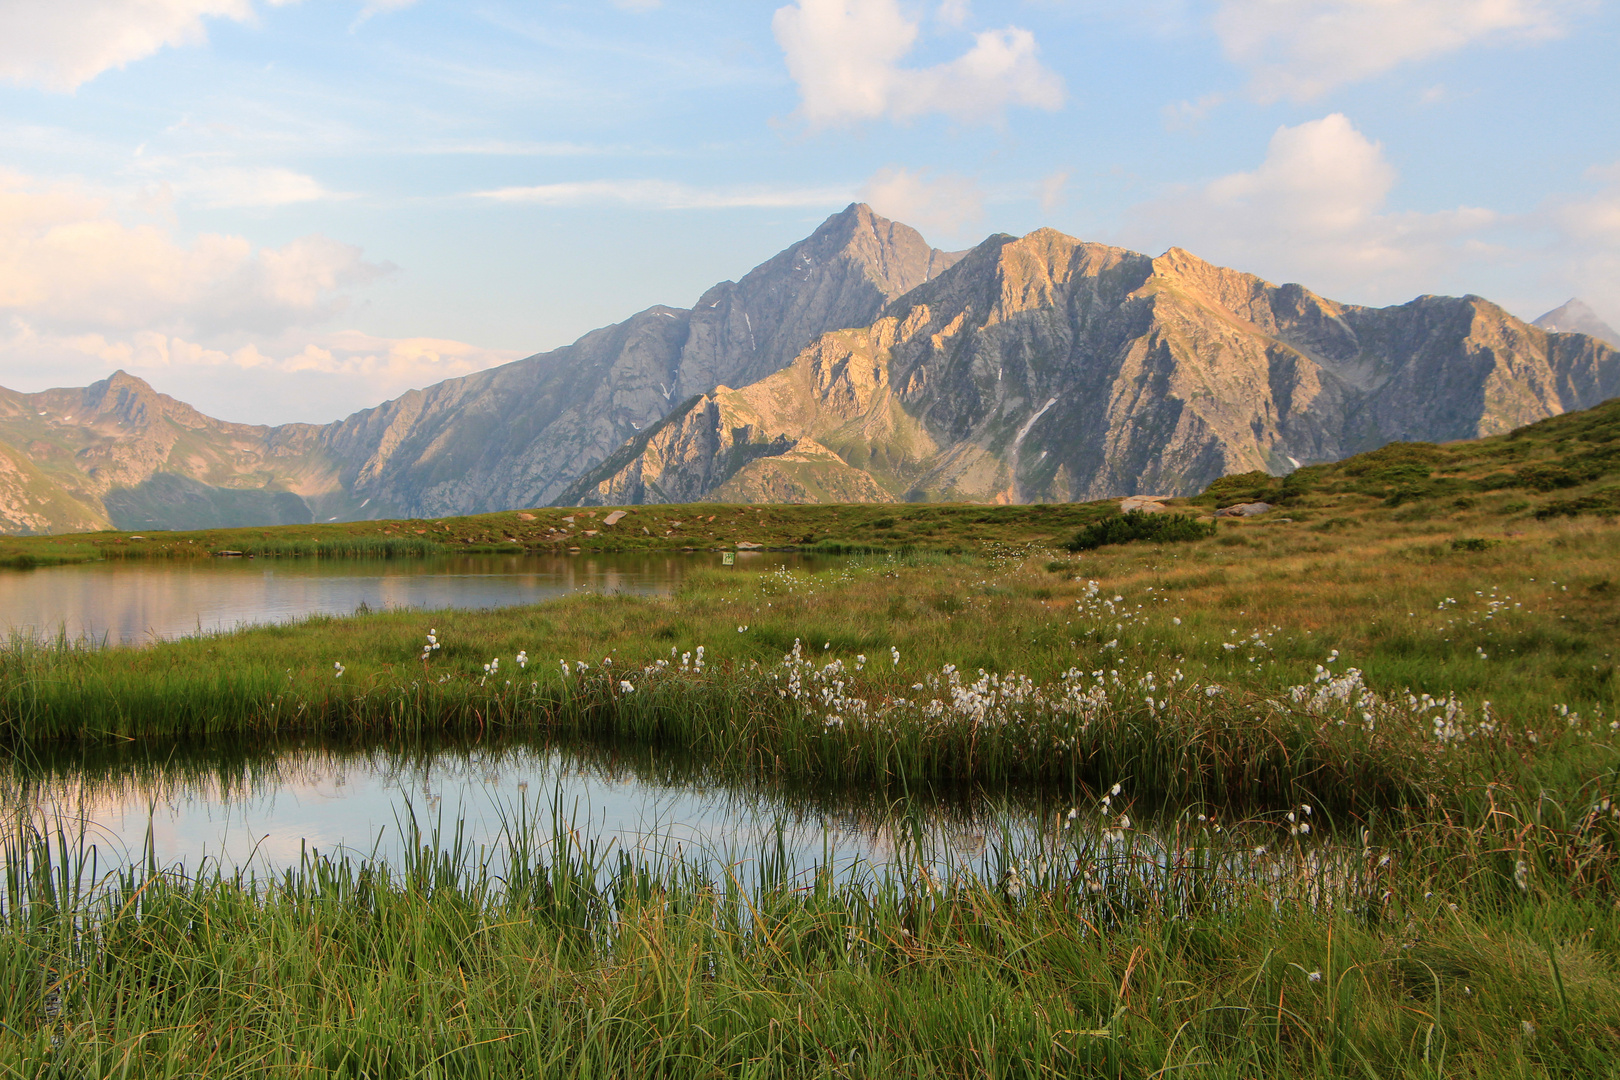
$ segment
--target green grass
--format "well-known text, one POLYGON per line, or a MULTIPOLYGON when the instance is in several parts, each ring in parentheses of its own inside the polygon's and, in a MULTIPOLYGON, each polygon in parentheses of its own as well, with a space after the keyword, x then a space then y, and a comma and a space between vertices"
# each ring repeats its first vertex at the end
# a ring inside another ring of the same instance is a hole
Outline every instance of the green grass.
MULTIPOLYGON (((688 762, 720 783, 864 794, 879 806, 919 788, 1032 792, 1086 809, 1116 781, 1179 869, 1170 878, 1141 864, 1098 873, 1107 851, 1080 847, 1009 882, 999 863, 920 892, 914 863, 855 879, 715 879, 698 865, 645 867, 587 847, 542 849, 520 828, 515 873, 496 873, 445 838, 394 869, 310 860, 269 884, 200 868, 161 874, 138 868, 100 892, 69 876, 71 836, 47 856, 25 830, 9 839, 0 1064, 12 1073, 369 1076, 642 1075, 1607 1076, 1620 1056, 1620 811, 1620 592, 1611 488, 1620 402, 1475 444, 1397 446, 1285 477, 1231 476, 1175 512, 1260 500, 1279 508, 1186 543, 1142 541, 1064 555, 1062 542, 1115 507, 645 507, 591 541, 710 548, 745 540, 867 552, 818 572, 717 567, 687 574, 671 598, 577 595, 535 607, 479 612, 383 612, 119 649, 16 639, 0 651, 0 741, 37 761, 136 745, 156 759, 189 740, 338 741, 538 738, 688 762), (1282 824, 1304 802, 1333 843, 1312 863, 1282 824), (1258 823, 1216 842, 1196 814, 1258 823), (62 1013, 41 1012, 50 970, 65 980, 62 1013)), ((453 544, 573 545, 584 530, 554 539, 563 510, 486 518, 258 532, 260 542, 333 544, 343 536, 453 544)), ((244 532, 140 540, 73 538, 135 554, 246 548, 244 532)))
POLYGON ((986 1076, 1380 1076, 1604 1076, 1620 1053, 1620 986, 1611 961, 1620 942, 1611 886, 1578 888, 1546 873, 1540 851, 1614 835, 1612 826, 1579 822, 1564 833, 1507 804, 1495 822, 1437 837, 1384 830, 1324 863, 1294 841, 1264 855, 1189 819, 1162 839, 1178 857, 1168 874, 1155 848, 1105 840, 1096 828, 1067 829, 1041 865, 990 858, 977 872, 925 873, 926 853, 906 849, 894 865, 834 875, 825 867, 794 867, 769 845, 722 873, 688 859, 649 860, 537 824, 543 816, 516 807, 498 863, 450 836, 407 831, 406 860, 394 867, 307 855, 298 865, 264 879, 139 861, 101 881, 80 873, 83 837, 70 830, 13 825, 4 836, 7 872, 0 971, 0 1068, 7 1076, 986 1076))

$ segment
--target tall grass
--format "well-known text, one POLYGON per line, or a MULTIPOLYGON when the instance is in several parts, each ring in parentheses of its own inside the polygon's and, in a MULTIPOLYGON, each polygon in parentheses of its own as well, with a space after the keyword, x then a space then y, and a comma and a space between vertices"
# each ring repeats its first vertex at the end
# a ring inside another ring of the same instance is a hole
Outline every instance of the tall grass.
MULTIPOLYGON (((404 822, 406 857, 396 866, 307 853, 284 872, 257 879, 209 865, 188 870, 144 859, 100 877, 72 827, 14 820, 0 839, 7 861, 0 945, 0 1069, 14 1076, 925 1076, 1271 1076, 1604 1075, 1620 1051, 1620 985, 1610 961, 1620 940, 1611 884, 1589 893, 1539 869, 1503 872, 1491 860, 1498 833, 1386 833, 1327 857, 1294 840, 1267 856, 1192 821, 1152 846, 1123 843, 1094 828, 1067 829, 1041 861, 988 861, 941 875, 924 853, 907 850, 894 865, 845 871, 791 864, 773 844, 719 871, 689 858, 644 859, 635 848, 604 847, 521 806, 512 811, 500 856, 404 822)), ((1516 853, 1539 842, 1528 807, 1500 805, 1522 835, 1516 853)))
POLYGON ((141 547, 102 545, 102 557, 109 559, 192 558, 212 555, 221 550, 228 550, 247 557, 312 557, 354 559, 399 559, 426 558, 444 554, 450 550, 446 545, 425 537, 413 537, 333 534, 321 539, 288 536, 284 531, 257 537, 232 536, 225 547, 167 544, 160 547, 151 545, 141 547))

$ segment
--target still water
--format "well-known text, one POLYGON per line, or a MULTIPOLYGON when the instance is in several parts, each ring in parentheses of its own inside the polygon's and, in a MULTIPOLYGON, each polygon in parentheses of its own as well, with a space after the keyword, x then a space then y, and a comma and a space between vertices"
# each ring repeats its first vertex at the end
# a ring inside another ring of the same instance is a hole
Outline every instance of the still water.
MULTIPOLYGON (((372 609, 481 609, 534 603, 580 590, 660 595, 671 591, 690 569, 721 565, 720 553, 653 555, 517 555, 451 556, 421 560, 225 559, 104 563, 25 570, 0 570, 0 633, 52 636, 64 630, 69 638, 127 644, 256 624, 285 622, 315 614, 346 615, 365 605, 372 609)), ((736 557, 738 571, 787 565, 811 568, 831 561, 789 553, 739 552, 736 557)))
POLYGON ((968 796, 948 800, 916 795, 895 804, 868 794, 790 791, 723 777, 644 748, 617 752, 508 741, 502 745, 351 749, 315 743, 241 751, 197 750, 164 756, 140 749, 95 751, 81 758, 16 759, 0 775, 0 806, 13 821, 19 813, 47 830, 83 831, 103 870, 140 860, 148 843, 160 864, 196 870, 204 861, 263 875, 298 864, 306 850, 399 863, 414 821, 426 843, 436 829, 445 848, 459 832, 464 848, 476 853, 482 847, 499 869, 508 827, 524 813, 546 838, 560 824, 574 843, 604 853, 626 849, 641 858, 682 857, 749 876, 762 851, 781 849, 794 867, 893 861, 899 848, 921 837, 929 862, 975 868, 1006 842, 1024 848, 1046 815, 1031 806, 968 796))

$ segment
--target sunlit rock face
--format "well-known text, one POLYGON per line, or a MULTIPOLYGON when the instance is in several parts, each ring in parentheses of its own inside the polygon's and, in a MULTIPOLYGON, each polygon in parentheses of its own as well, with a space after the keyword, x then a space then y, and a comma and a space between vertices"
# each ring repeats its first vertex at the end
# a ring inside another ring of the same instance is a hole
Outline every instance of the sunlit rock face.
POLYGON ((1376 309, 1334 303, 1298 285, 1277 286, 1175 249, 1155 258, 1042 230, 1021 238, 993 236, 940 276, 894 300, 872 326, 826 333, 779 372, 736 390, 722 386, 683 405, 657 428, 639 436, 564 493, 564 501, 598 503, 709 499, 762 500, 784 492, 771 482, 791 463, 799 501, 866 500, 1058 501, 1135 494, 1190 495, 1224 474, 1257 470, 1284 473, 1306 462, 1334 460, 1396 440, 1453 440, 1497 433, 1620 394, 1620 353, 1591 336, 1531 327, 1482 298, 1421 297, 1405 305, 1376 309))

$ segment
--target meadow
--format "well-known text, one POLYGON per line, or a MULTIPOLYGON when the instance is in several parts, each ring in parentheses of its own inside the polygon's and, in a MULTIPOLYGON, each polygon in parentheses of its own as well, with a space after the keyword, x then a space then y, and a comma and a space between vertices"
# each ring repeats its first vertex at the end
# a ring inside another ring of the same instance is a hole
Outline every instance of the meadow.
MULTIPOLYGON (((1059 507, 636 507, 634 543, 722 547, 740 540, 855 552, 817 573, 712 566, 667 598, 585 595, 501 612, 375 612, 123 649, 16 639, 0 652, 0 732, 18 767, 132 741, 156 751, 224 738, 364 744, 537 735, 574 745, 676 754, 734 782, 862 793, 903 815, 913 792, 1034 792, 1067 809, 1037 863, 1000 855, 940 878, 922 851, 848 877, 759 851, 752 885, 681 863, 644 864, 516 811, 499 869, 442 836, 415 837, 404 867, 308 859, 273 879, 247 880, 230 868, 134 866, 100 882, 76 876, 73 829, 19 815, 8 825, 0 1063, 9 1075, 418 1076, 599 1075, 1615 1076, 1620 1056, 1620 721, 1617 461, 1620 403, 1472 444, 1403 444, 1286 477, 1232 476, 1169 510, 1203 518, 1217 505, 1265 500, 1269 513, 1217 520, 1212 535, 1066 549, 1081 529, 1118 514, 1114 503, 1059 507)), ((127 539, 31 538, 18 551, 76 544, 158 556, 127 539)), ((241 533, 161 538, 171 549, 247 549, 241 533)), ((583 525, 579 511, 528 511, 536 531, 583 525)), ((328 534, 260 529, 287 554, 328 534)), ((369 523, 407 541, 435 523, 369 523)), ((464 537, 518 536, 500 515, 464 537)))

